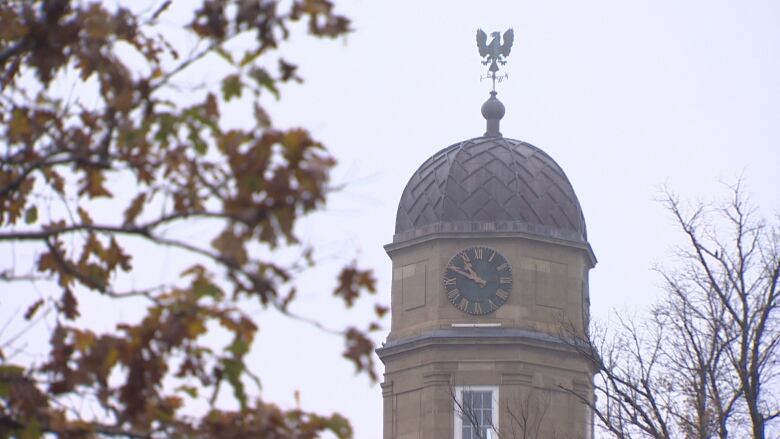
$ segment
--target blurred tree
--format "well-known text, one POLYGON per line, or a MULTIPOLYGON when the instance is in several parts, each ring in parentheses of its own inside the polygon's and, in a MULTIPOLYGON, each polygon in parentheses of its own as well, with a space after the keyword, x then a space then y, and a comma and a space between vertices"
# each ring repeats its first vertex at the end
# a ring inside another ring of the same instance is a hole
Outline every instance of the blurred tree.
MULTIPOLYGON (((284 410, 247 392, 245 382, 256 380, 244 362, 258 327, 238 303, 254 299, 295 319, 288 308, 295 295, 293 281, 298 269, 313 265, 312 249, 298 242, 294 232, 297 219, 323 206, 334 159, 305 129, 275 129, 259 98, 269 93, 279 98, 279 84, 300 81, 295 65, 278 56, 277 47, 297 28, 316 38, 335 38, 349 32, 349 19, 337 14, 328 0, 295 0, 283 3, 258 0, 203 0, 196 5, 183 40, 195 43, 181 48, 161 30, 161 18, 168 14, 172 1, 157 2, 147 11, 135 12, 120 6, 66 0, 0 1, 0 250, 7 253, 12 244, 37 247, 37 257, 28 267, 0 266, 0 291, 12 295, 18 282, 43 281, 52 294, 30 304, 24 319, 37 319, 44 312, 55 313, 47 359, 41 364, 12 364, 2 350, 11 348, 13 340, 0 340, 0 437, 35 437, 48 432, 64 437, 116 436, 129 437, 242 437, 310 438, 328 430, 341 438, 352 437, 350 424, 338 414, 324 416, 296 409, 284 410), (125 272, 146 278, 133 270, 140 242, 153 248, 172 248, 198 259, 173 282, 125 291, 118 280, 125 272), (90 293, 122 301, 143 299, 147 307, 141 321, 118 323, 113 331, 102 333, 90 330, 78 304, 90 293), (214 231, 211 242, 195 242, 170 236, 174 226, 204 224, 214 231), (182 77, 197 70, 223 74, 216 87, 186 84, 182 77), (242 128, 225 117, 225 108, 254 116, 254 126, 242 128), (204 399, 211 408, 200 418, 185 410, 184 400, 204 399), (301 250, 300 262, 285 264, 272 256, 289 247, 301 250), (224 347, 209 345, 206 335, 216 329, 232 334, 224 347), (226 409, 218 396, 223 385, 231 387, 238 409, 226 409)), ((372 342, 365 332, 379 328, 374 322, 367 329, 345 328, 345 357, 373 379, 372 342)), ((363 292, 374 293, 374 277, 352 264, 340 273, 334 295, 350 307, 363 292)), ((387 310, 376 304, 377 318, 387 310)))
POLYGON ((780 226, 757 218, 756 208, 749 203, 740 186, 732 186, 728 203, 715 206, 699 205, 690 210, 682 208, 677 196, 667 192, 664 202, 685 236, 686 245, 680 248, 678 268, 662 267, 658 269, 665 282, 665 293, 646 322, 619 316, 617 328, 591 331, 590 340, 582 344, 573 344, 596 365, 596 403, 591 405, 599 424, 612 436, 619 438, 677 438, 777 437, 780 432, 780 263, 780 226))

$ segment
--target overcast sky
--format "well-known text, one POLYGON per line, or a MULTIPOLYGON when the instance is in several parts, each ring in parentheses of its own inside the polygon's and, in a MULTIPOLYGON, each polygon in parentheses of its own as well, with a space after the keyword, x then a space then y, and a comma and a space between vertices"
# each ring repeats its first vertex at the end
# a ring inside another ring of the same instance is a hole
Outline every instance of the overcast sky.
MULTIPOLYGON (((285 127, 304 126, 327 145, 339 161, 333 182, 345 187, 331 197, 326 210, 301 223, 300 236, 317 247, 319 267, 301 278, 300 297, 293 310, 335 328, 368 322, 374 301, 390 304, 391 264, 382 246, 392 241, 397 203, 408 179, 425 159, 450 144, 481 135, 486 128, 479 110, 490 88, 473 38, 478 27, 488 32, 514 28, 515 42, 507 65, 510 78, 497 87, 507 111, 500 128, 505 136, 529 142, 550 154, 567 173, 583 208, 591 244, 599 261, 591 276, 592 315, 605 320, 611 312, 642 312, 659 293, 660 278, 650 270, 656 264, 673 264, 669 256, 682 239, 658 200, 663 185, 692 201, 723 197, 728 183, 742 175, 753 200, 765 216, 777 218, 780 203, 780 1, 686 1, 401 1, 355 0, 338 3, 337 8, 353 19, 354 32, 345 40, 312 41, 299 35, 281 49, 286 58, 299 64, 305 84, 284 87, 281 101, 268 103, 275 124, 285 127), (378 297, 362 301, 355 310, 343 311, 331 296, 337 268, 354 258, 375 270, 379 283, 378 297)), ((253 311, 261 331, 251 360, 262 381, 264 399, 292 407, 297 390, 304 408, 322 412, 339 411, 352 420, 358 438, 380 438, 382 429, 382 392, 341 358, 342 340, 260 309, 253 311)), ((168 269, 168 255, 161 254, 138 263, 156 264, 158 272, 168 269)), ((385 332, 375 335, 378 343, 386 336, 385 332)))
MULTIPOLYGON (((659 292, 660 278, 650 270, 654 264, 670 264, 670 254, 682 238, 657 199, 664 184, 690 201, 726 196, 726 184, 743 175, 752 198, 766 216, 774 217, 780 207, 780 2, 687 1, 502 1, 370 1, 343 2, 340 9, 353 19, 355 32, 343 43, 294 44, 287 56, 300 62, 306 84, 287 90, 274 112, 276 123, 307 126, 328 145, 340 161, 335 180, 347 186, 330 200, 327 212, 310 219, 302 229, 305 237, 318 244, 322 258, 332 270, 357 252, 360 262, 377 270, 380 301, 390 302, 390 261, 381 247, 392 240, 397 204, 406 182, 420 164, 441 148, 485 132, 479 109, 489 92, 473 36, 479 26, 489 32, 514 27, 515 41, 507 66, 511 77, 497 88, 507 110, 500 129, 505 136, 526 141, 547 151, 568 174, 584 210, 589 238, 599 262, 591 274, 592 314, 603 320, 613 311, 641 312, 659 292)), ((360 378, 350 378, 350 366, 336 357, 341 343, 275 320, 273 325, 261 323, 260 342, 280 353, 273 358, 258 358, 267 398, 291 401, 293 389, 300 389, 304 406, 320 410, 339 410, 352 420, 359 438, 381 438, 381 390, 360 378), (301 334, 311 341, 310 351, 285 344, 301 334)), ((329 273, 325 269, 305 279, 309 292, 296 309, 337 322, 356 316, 328 310, 329 273)))

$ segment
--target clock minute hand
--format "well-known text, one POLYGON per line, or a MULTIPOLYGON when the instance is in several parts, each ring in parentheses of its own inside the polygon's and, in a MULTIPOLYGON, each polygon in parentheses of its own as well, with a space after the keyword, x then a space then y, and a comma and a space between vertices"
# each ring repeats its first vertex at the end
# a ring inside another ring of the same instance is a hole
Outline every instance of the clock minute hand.
POLYGON ((464 276, 469 279, 474 280, 474 278, 472 274, 462 270, 457 267, 453 266, 449 266, 448 269, 453 271, 464 276))
POLYGON ((466 272, 455 266, 450 266, 449 269, 479 284, 483 285, 487 282, 482 279, 472 270, 469 270, 472 272, 466 272))

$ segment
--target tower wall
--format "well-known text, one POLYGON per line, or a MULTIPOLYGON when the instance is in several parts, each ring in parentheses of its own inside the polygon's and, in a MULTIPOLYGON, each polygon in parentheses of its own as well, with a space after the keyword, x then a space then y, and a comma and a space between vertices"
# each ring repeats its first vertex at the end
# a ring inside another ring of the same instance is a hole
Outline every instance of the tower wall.
POLYGON ((588 248, 537 240, 525 237, 466 235, 432 239, 412 245, 388 249, 392 259, 393 273, 391 296, 391 331, 388 337, 389 341, 421 334, 426 331, 451 328, 453 324, 484 323, 497 324, 505 328, 521 328, 556 335, 571 328, 582 334, 589 306, 587 274, 593 263, 588 248), (506 303, 493 313, 481 316, 475 316, 463 313, 448 301, 442 281, 444 270, 449 260, 460 251, 473 246, 482 246, 494 249, 506 257, 512 268, 513 288, 506 303))
POLYGON ((592 367, 562 340, 573 331, 581 335, 587 320, 588 299, 587 274, 594 262, 588 247, 523 236, 464 235, 437 237, 405 246, 387 246, 393 265, 391 331, 385 344, 378 352, 385 365, 383 390, 385 439, 451 439, 456 437, 457 390, 467 385, 498 389, 499 431, 503 433, 528 429, 539 433, 528 437, 549 438, 590 438, 592 425, 588 409, 572 391, 589 401, 592 394, 592 367), (484 246, 500 252, 512 266, 513 286, 509 299, 494 313, 478 316, 463 313, 448 301, 442 279, 445 268, 454 254, 473 246, 484 246))
POLYGON ((408 344, 393 345, 385 350, 383 356, 386 366, 383 398, 385 406, 384 437, 402 439, 453 439, 458 409, 454 401, 456 389, 463 386, 492 387, 499 389, 497 404, 499 408, 499 431, 507 437, 523 437, 511 433, 525 429, 538 432, 537 438, 589 438, 591 431, 591 421, 588 409, 572 391, 584 398, 591 398, 592 392, 590 367, 582 358, 575 355, 565 346, 549 340, 535 338, 531 335, 490 329, 461 330, 437 331, 408 344))

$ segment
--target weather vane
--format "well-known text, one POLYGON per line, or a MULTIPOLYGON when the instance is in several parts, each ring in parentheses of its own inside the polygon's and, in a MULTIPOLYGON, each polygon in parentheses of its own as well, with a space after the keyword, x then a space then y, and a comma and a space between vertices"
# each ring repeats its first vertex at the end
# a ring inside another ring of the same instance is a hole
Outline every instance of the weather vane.
POLYGON ((481 29, 477 29, 476 40, 480 56, 483 58, 482 65, 489 65, 487 76, 480 79, 489 78, 492 80, 492 87, 494 92, 497 78, 499 82, 508 77, 506 72, 501 75, 496 75, 500 68, 499 65, 503 67, 506 63, 505 59, 510 53, 514 38, 513 29, 509 28, 503 35, 504 44, 501 44, 501 36, 500 32, 491 32, 492 41, 488 44, 487 41, 487 34, 481 29))

